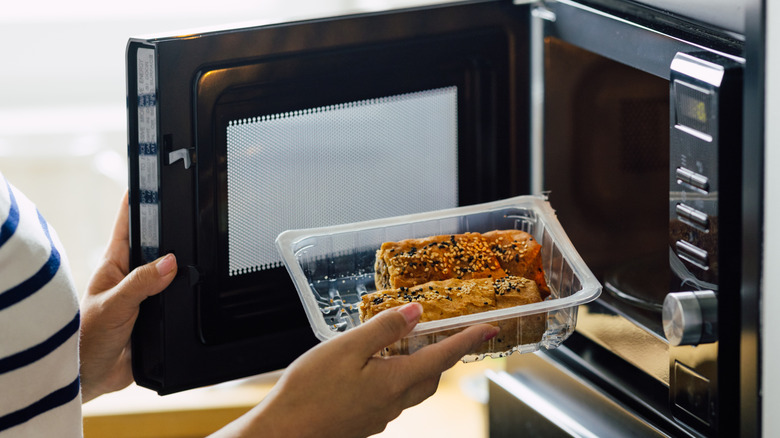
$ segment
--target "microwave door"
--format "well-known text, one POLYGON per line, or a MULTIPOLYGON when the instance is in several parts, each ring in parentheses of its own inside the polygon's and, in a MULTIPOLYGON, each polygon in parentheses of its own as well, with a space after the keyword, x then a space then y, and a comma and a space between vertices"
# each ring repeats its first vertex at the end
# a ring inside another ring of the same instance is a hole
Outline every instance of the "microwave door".
MULTIPOLYGON (((332 225, 471 204, 530 193, 529 104, 530 6, 501 1, 479 1, 200 33, 130 40, 127 49, 128 119, 132 266, 138 266, 172 251, 178 258, 179 274, 166 291, 144 302, 133 334, 133 367, 137 383, 164 394, 283 368, 316 342, 295 289, 275 249, 273 240, 284 230, 332 225)), ((338 265, 322 271, 323 280, 338 277, 338 265)))

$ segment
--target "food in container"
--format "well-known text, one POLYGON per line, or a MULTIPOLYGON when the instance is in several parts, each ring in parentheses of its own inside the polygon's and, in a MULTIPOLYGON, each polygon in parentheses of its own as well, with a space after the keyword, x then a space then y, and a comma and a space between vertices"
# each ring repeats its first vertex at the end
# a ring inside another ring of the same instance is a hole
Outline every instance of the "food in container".
POLYGON ((520 276, 536 280, 544 299, 550 294, 541 265, 541 246, 528 232, 513 230, 496 230, 485 233, 469 232, 462 234, 451 234, 427 237, 420 239, 408 239, 398 242, 385 242, 377 252, 375 266, 375 282, 377 289, 383 289, 414 286, 430 281, 450 279, 469 279, 489 277, 520 276))
MULTIPOLYGON (((504 276, 461 280, 456 278, 438 281, 433 281, 410 287, 378 291, 364 295, 360 304, 360 321, 364 322, 383 311, 415 301, 422 305, 423 311, 419 321, 423 322, 458 317, 469 314, 530 304, 542 301, 538 285, 532 280, 524 277, 504 276)), ((516 345, 532 344, 541 341, 545 329, 546 312, 519 317, 504 319, 491 323, 500 327, 500 334, 490 341, 483 344, 475 353, 499 353, 509 351, 516 345)), ((423 338, 415 340, 416 348, 410 346, 406 343, 403 351, 415 350, 429 343, 423 338)), ((392 355, 401 353, 396 346, 391 346, 384 349, 383 354, 392 355)), ((439 337, 455 333, 461 329, 453 329, 439 335, 439 337)))
POLYGON ((498 357, 517 352, 523 353, 559 346, 575 329, 578 306, 596 299, 601 291, 601 286, 579 256, 559 223, 549 202, 543 196, 523 196, 483 204, 363 222, 311 229, 284 231, 275 241, 295 285, 315 335, 323 341, 360 324, 359 307, 363 296, 376 291, 375 278, 376 253, 385 242, 473 232, 486 233, 496 230, 519 230, 529 233, 541 246, 541 263, 550 295, 542 301, 426 322, 420 322, 408 336, 386 350, 385 354, 409 354, 424 346, 438 341, 470 325, 488 322, 502 326, 502 333, 481 350, 465 357, 464 361, 480 360, 486 356, 498 357), (529 321, 543 321, 543 331, 535 324, 529 329, 529 321), (540 336, 534 335, 533 331, 542 331, 540 336))

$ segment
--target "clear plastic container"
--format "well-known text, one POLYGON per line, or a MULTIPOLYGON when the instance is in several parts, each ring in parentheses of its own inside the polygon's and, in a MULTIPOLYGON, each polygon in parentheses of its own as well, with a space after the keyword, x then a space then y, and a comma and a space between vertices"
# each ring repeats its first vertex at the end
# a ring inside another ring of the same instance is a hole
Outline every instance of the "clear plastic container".
POLYGON ((541 196, 523 196, 483 204, 322 228, 285 231, 276 238, 277 247, 297 289, 314 332, 319 339, 326 340, 360 324, 358 309, 362 295, 375 291, 374 266, 376 252, 383 242, 438 235, 488 231, 500 229, 519 229, 530 233, 542 246, 542 261, 551 296, 541 302, 434 321, 419 323, 408 337, 385 350, 391 354, 409 354, 424 346, 438 341, 470 325, 487 322, 501 325, 502 348, 497 351, 489 345, 483 351, 464 357, 464 361, 480 360, 486 356, 501 357, 515 352, 526 353, 543 348, 550 349, 558 347, 573 331, 576 325, 578 306, 594 300, 600 295, 601 286, 575 249, 558 221, 550 204, 541 196), (541 338, 529 343, 522 332, 523 321, 542 318, 544 327, 541 338), (511 327, 508 334, 504 327, 511 327))

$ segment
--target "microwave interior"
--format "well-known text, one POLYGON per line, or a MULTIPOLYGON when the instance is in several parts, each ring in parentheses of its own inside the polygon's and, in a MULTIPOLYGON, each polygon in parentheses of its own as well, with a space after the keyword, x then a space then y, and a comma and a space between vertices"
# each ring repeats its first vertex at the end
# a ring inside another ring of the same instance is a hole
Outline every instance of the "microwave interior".
POLYGON ((632 319, 657 336, 662 337, 661 310, 664 298, 672 289, 669 265, 669 113, 670 97, 668 80, 583 49, 551 36, 545 40, 544 186, 561 222, 578 251, 605 288, 602 301, 612 302, 632 319))

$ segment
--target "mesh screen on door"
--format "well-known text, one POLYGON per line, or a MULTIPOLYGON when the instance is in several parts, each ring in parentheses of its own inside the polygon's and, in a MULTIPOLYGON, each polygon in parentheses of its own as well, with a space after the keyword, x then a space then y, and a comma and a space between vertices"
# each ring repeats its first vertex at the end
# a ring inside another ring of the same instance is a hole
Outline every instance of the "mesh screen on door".
POLYGON ((233 276, 282 266, 274 244, 276 236, 283 230, 333 225, 452 207, 457 206, 457 87, 437 89, 231 121, 227 128, 227 165, 228 263, 229 275, 233 276))

